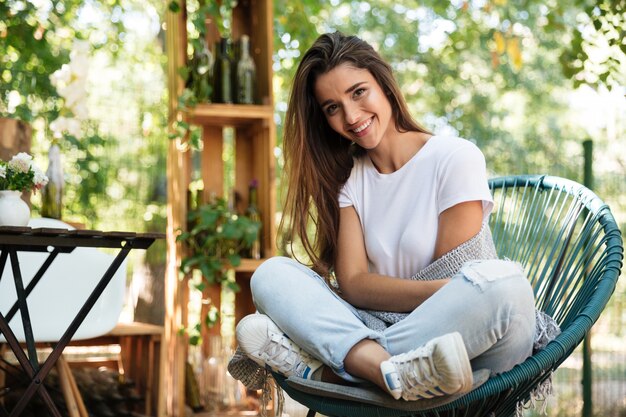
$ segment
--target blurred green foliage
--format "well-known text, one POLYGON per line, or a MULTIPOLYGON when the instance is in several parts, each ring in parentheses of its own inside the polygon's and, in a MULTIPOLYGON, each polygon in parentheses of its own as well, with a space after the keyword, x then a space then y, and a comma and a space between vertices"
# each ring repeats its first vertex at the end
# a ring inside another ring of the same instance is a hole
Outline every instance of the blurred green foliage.
POLYGON ((49 76, 69 61, 69 53, 74 39, 88 39, 95 49, 108 48, 112 54, 116 53, 122 40, 123 29, 120 20, 116 17, 123 9, 120 0, 108 0, 106 5, 80 0, 52 0, 37 2, 14 0, 2 0, 0 6, 0 115, 4 117, 13 117, 29 122, 39 117, 51 121, 55 119, 62 104, 56 88, 52 85, 49 76), (77 25, 81 13, 96 8, 102 13, 102 20, 94 21, 84 19, 77 25), (10 102, 19 103, 14 106, 9 106, 10 102))
MULTIPOLYGON (((431 130, 453 132, 474 141, 484 150, 492 173, 544 172, 548 166, 551 172, 579 180, 580 159, 579 143, 591 134, 568 119, 569 104, 566 94, 584 83, 596 88, 625 88, 626 59, 624 4, 611 0, 525 0, 380 1, 372 2, 353 0, 300 1, 274 0, 275 19, 274 82, 279 146, 282 135, 282 124, 290 83, 300 56, 320 33, 337 30, 357 34, 373 44, 392 65, 415 117, 431 130)), ((86 1, 82 0, 49 0, 38 3, 16 0, 0 1, 0 114, 33 122, 40 129, 56 117, 62 103, 48 76, 67 62, 73 38, 89 39, 94 54, 105 55, 128 74, 109 93, 113 103, 120 91, 136 90, 140 98, 142 71, 160 72, 163 85, 154 88, 165 91, 164 76, 163 32, 141 44, 127 23, 132 17, 152 10, 139 0, 86 1), (157 63, 147 69, 146 62, 157 63)), ((66 137, 64 156, 69 159, 67 212, 92 226, 105 217, 118 219, 123 205, 123 217, 161 219, 159 228, 164 228, 164 209, 154 209, 165 202, 164 185, 165 145, 159 143, 166 135, 166 94, 157 100, 138 99, 132 110, 138 126, 148 114, 152 119, 151 129, 137 128, 142 146, 130 146, 121 133, 98 126, 107 115, 93 115, 93 121, 85 125, 83 138, 66 137), (137 204, 125 204, 124 199, 145 201, 137 211, 137 204), (135 167, 146 180, 136 180, 135 167), (143 157, 151 163, 135 165, 143 157)), ((190 18, 190 49, 199 37, 206 14, 227 17, 233 2, 225 2, 219 9, 213 0, 188 3, 190 18)), ((162 17, 167 8, 181 8, 176 1, 152 6, 162 17)), ((218 20, 225 31, 229 28, 228 18, 218 20)), ((278 152, 279 177, 283 162, 278 152)))
POLYGON ((578 179, 582 158, 572 159, 571 149, 580 149, 580 143, 591 133, 571 124, 566 114, 569 109, 566 93, 584 83, 596 88, 623 88, 626 84, 625 24, 623 3, 607 0, 595 2, 577 0, 509 1, 505 0, 376 2, 331 0, 322 2, 310 0, 298 2, 275 0, 274 4, 276 33, 275 40, 275 91, 280 133, 291 80, 300 57, 320 33, 338 30, 348 34, 356 34, 368 41, 392 64, 415 117, 431 130, 451 132, 475 141, 485 153, 492 173, 523 173, 544 172, 549 166, 551 173, 578 179))

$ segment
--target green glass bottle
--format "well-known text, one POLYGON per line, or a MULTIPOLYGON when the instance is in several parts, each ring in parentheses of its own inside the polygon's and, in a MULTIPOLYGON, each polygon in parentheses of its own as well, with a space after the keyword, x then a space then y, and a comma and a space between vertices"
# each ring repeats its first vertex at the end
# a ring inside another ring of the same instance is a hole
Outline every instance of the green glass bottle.
POLYGON ((214 62, 214 57, 209 48, 203 35, 196 42, 193 56, 191 62, 190 75, 191 83, 191 87, 198 101, 203 102, 210 102, 211 100, 213 82, 214 62))
MULTIPOLYGON (((248 206, 246 209, 246 215, 250 220, 255 221, 261 223, 261 218, 260 213, 258 207, 258 183, 256 179, 255 179, 250 182, 249 187, 249 201, 248 206)), ((261 233, 260 232, 250 248, 249 256, 253 259, 261 259, 261 244, 260 237, 261 233)))
POLYGON ((224 103, 233 103, 232 78, 232 60, 230 54, 229 38, 220 38, 219 51, 215 67, 215 102, 224 103))
POLYGON ((49 150, 49 164, 46 173, 49 180, 42 192, 42 202, 41 215, 48 218, 61 219, 62 217, 63 202, 62 202, 64 183, 64 177, 59 146, 56 144, 52 144, 49 150))
POLYGON ((254 104, 254 92, 256 77, 256 70, 254 62, 250 54, 250 38, 246 35, 242 35, 240 41, 240 54, 236 69, 236 77, 237 103, 242 104, 254 104))

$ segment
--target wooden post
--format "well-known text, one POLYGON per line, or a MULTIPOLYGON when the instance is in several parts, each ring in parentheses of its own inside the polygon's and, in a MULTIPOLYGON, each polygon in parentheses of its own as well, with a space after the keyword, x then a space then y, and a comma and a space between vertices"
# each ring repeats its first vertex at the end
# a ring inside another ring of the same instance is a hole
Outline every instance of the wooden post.
POLYGON ((13 156, 20 152, 25 152, 29 153, 31 148, 32 134, 31 126, 27 123, 20 120, 8 118, 0 118, 0 159, 7 161, 13 156))
MULTIPOLYGON (((30 153, 32 140, 32 129, 29 123, 16 119, 8 118, 0 118, 0 160, 8 161, 15 155, 20 152, 25 152, 30 153)), ((22 198, 30 205, 30 191, 22 193, 22 198)))
MULTIPOLYGON (((187 210, 186 203, 187 191, 189 182, 188 173, 189 158, 180 148, 181 144, 177 140, 171 142, 168 151, 167 171, 168 185, 167 234, 167 262, 165 278, 165 310, 164 329, 161 356, 160 394, 158 416, 165 415, 172 417, 181 417, 185 415, 185 367, 187 351, 187 338, 179 333, 179 328, 187 326, 187 306, 188 296, 187 279, 179 280, 178 270, 181 260, 181 244, 176 242, 177 230, 185 227, 187 210)), ((180 0, 180 11, 176 13, 168 10, 166 17, 166 41, 169 58, 168 63, 168 88, 170 95, 168 104, 169 114, 169 124, 171 128, 178 115, 177 108, 177 97, 183 89, 183 81, 178 74, 178 69, 186 64, 186 1, 180 0)))

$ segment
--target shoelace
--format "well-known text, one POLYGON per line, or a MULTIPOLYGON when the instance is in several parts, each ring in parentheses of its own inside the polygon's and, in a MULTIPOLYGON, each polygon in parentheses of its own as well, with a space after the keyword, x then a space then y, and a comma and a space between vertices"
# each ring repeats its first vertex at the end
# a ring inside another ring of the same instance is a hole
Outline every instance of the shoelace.
POLYGON ((417 351, 399 355, 393 358, 392 361, 396 366, 403 388, 403 396, 429 398, 445 394, 439 387, 438 378, 432 356, 432 349, 422 348, 417 351))
POLYGON ((266 362, 271 368, 287 376, 295 375, 302 376, 308 366, 305 362, 307 355, 298 347, 291 343, 286 336, 278 334, 271 334, 269 342, 269 346, 265 351, 267 355, 266 362))

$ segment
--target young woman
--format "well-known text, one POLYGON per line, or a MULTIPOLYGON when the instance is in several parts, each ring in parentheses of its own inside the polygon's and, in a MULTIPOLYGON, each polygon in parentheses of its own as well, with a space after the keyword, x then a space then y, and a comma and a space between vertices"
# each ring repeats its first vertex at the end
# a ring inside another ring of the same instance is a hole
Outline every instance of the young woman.
POLYGON ((506 371, 531 354, 535 329, 534 297, 530 286, 518 264, 495 259, 469 262, 450 275, 427 280, 410 278, 480 235, 491 237, 486 226, 492 207, 484 158, 477 146, 461 138, 433 135, 413 120, 390 68, 370 45, 356 37, 336 33, 321 35, 304 56, 296 73, 286 118, 284 144, 289 182, 282 228, 290 239, 299 239, 313 263, 312 269, 290 258, 275 257, 262 264, 252 277, 251 287, 258 314, 245 317, 236 328, 240 348, 255 362, 289 376, 327 380, 371 381, 398 399, 413 400, 470 391, 472 383, 472 368, 488 368, 494 373, 506 371), (402 314, 402 319, 374 327, 365 317, 381 316, 402 314), (327 284, 334 275, 338 289, 327 284))

